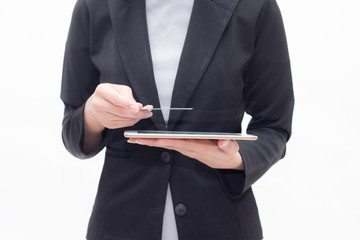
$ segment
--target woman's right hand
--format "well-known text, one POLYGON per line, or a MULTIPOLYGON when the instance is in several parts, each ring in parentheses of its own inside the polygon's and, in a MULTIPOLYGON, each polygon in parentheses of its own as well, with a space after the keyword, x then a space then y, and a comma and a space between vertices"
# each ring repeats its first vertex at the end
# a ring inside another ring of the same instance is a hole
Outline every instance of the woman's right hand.
POLYGON ((125 85, 121 85, 105 83, 99 85, 86 103, 84 112, 85 118, 85 132, 92 133, 101 133, 105 128, 114 129, 132 126, 142 119, 152 117, 152 111, 151 113, 152 106, 148 105, 146 107, 149 111, 139 111, 144 106, 140 103, 136 102, 133 97, 131 88, 125 85))

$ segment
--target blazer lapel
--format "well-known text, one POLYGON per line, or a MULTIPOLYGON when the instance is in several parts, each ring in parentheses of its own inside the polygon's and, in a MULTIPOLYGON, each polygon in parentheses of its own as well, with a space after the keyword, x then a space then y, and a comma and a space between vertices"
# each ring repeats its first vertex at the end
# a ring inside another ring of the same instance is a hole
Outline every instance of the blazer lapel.
MULTIPOLYGON (((145 1, 143 0, 108 0, 110 15, 114 30, 119 53, 133 90, 140 102, 144 105, 150 104, 156 107, 160 107, 159 99, 154 78, 147 27, 145 1)), ((151 119, 155 125, 160 130, 165 130, 166 126, 161 111, 154 111, 151 119)))
MULTIPOLYGON (((211 59, 224 30, 228 23, 239 0, 195 0, 187 34, 180 61, 173 91, 171 106, 174 107, 185 107, 193 92, 204 73, 211 59)), ((172 130, 181 115, 182 111, 171 111, 168 124, 168 130, 172 130)))

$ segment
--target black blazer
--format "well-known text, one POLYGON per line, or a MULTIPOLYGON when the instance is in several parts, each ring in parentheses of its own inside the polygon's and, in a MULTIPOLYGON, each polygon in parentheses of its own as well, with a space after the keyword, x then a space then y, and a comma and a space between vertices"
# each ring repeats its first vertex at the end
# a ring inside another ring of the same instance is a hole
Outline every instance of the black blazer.
MULTIPOLYGON (((125 84, 132 88, 135 99, 145 105, 151 104, 159 108, 159 101, 154 79, 147 29, 144 0, 78 0, 74 11, 66 47, 61 95, 65 108, 63 127, 63 138, 66 148, 74 155, 80 158, 90 158, 106 146, 106 156, 95 203, 89 224, 87 238, 91 240, 160 240, 167 186, 170 182, 176 217, 179 240, 257 240, 263 238, 256 203, 250 186, 285 154, 285 145, 290 136, 293 106, 294 102, 289 58, 281 15, 275 0, 195 0, 192 14, 176 78, 171 107, 194 107, 193 111, 175 111, 170 114, 168 130, 216 131, 221 132, 241 132, 241 122, 245 111, 253 117, 246 132, 259 136, 257 142, 239 141, 240 149, 246 171, 213 169, 180 153, 159 148, 128 144, 123 136, 124 129, 105 130, 103 144, 92 154, 83 154, 83 105, 99 83, 125 84)), ((162 114, 158 110, 151 119, 142 120, 134 126, 125 129, 166 129, 162 114)))

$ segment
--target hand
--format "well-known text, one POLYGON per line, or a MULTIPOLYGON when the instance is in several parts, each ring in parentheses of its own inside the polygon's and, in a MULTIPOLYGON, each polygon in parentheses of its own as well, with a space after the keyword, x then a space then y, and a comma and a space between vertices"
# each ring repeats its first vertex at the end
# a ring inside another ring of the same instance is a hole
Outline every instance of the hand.
POLYGON ((110 84, 104 83, 106 84, 100 84, 92 95, 88 100, 85 106, 85 124, 90 131, 95 132, 101 131, 105 128, 113 129, 127 127, 133 125, 142 119, 151 117, 152 115, 150 110, 153 106, 146 106, 150 111, 138 111, 143 107, 141 103, 137 103, 133 97, 131 88, 127 86, 123 85, 110 84))
POLYGON ((242 158, 239 152, 239 146, 237 142, 233 140, 232 141, 226 140, 190 140, 168 139, 145 139, 131 138, 127 141, 130 143, 133 143, 155 147, 159 147, 177 151, 189 157, 196 159, 201 162, 213 168, 222 169, 232 169, 243 170, 244 168, 242 158))

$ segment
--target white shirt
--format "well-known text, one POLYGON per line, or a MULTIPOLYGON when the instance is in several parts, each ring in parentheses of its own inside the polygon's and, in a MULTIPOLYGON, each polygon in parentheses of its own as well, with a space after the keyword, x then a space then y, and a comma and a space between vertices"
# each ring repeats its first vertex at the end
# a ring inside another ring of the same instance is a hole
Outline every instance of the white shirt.
MULTIPOLYGON (((171 99, 179 62, 185 39, 194 2, 194 0, 146 0, 146 7, 147 21, 152 60, 155 80, 159 97, 160 104, 162 108, 169 108, 171 104, 171 99)), ((177 230, 173 204, 169 184, 168 186, 163 221, 162 236, 162 240, 178 240, 177 230)), ((162 114, 167 125, 170 112, 163 110, 162 114)))

